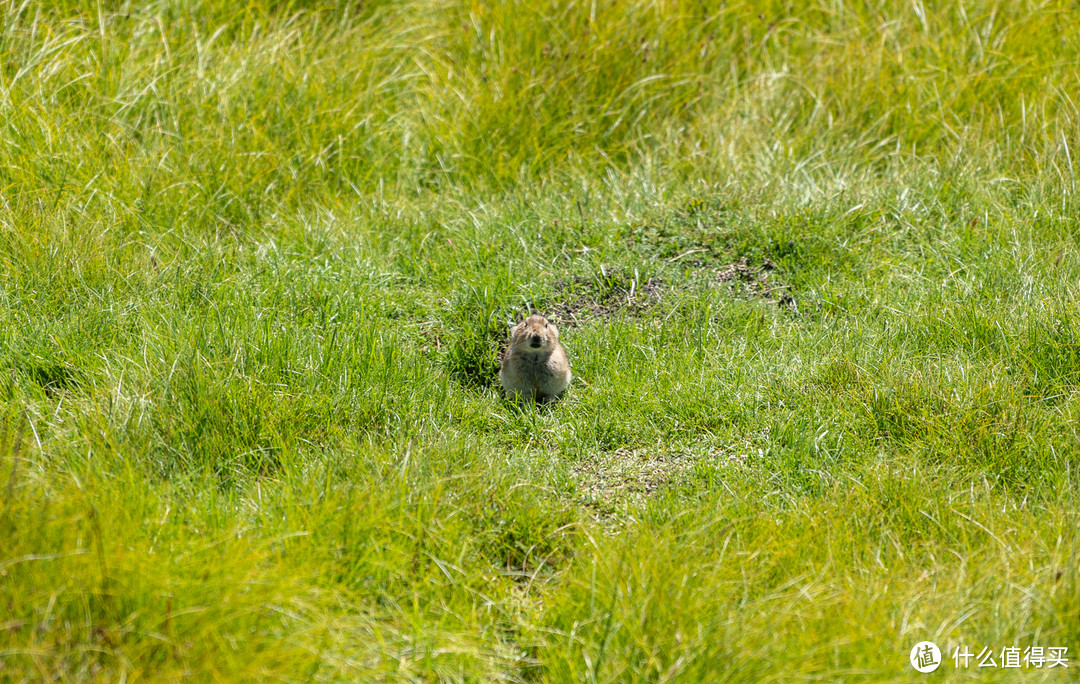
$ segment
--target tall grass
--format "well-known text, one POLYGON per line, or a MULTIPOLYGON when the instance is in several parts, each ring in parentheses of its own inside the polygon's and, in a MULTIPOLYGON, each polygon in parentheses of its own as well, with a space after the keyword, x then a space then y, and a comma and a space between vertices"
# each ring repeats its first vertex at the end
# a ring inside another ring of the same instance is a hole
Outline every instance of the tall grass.
MULTIPOLYGON (((483 2, 3 2, 0 20, 0 679, 31 680, 679 680, 683 681, 896 680, 915 676, 906 654, 924 638, 942 647, 1063 646, 1080 650, 1077 562, 1077 424, 1080 360, 1077 178, 1079 15, 1072 3, 919 3, 483 2), (500 400, 494 370, 507 323, 530 309, 558 318, 576 375, 568 398, 551 408, 522 407, 500 400)), ((946 658, 943 679, 1068 681, 1072 669, 959 670, 946 658)))

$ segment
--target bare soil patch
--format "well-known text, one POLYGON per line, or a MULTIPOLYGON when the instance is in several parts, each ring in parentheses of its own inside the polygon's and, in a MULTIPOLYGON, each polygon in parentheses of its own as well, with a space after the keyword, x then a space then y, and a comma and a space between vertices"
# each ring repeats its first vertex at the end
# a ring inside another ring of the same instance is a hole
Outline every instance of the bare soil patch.
POLYGON ((780 301, 786 296, 790 298, 787 292, 788 286, 775 277, 776 265, 767 259, 762 260, 760 265, 753 265, 749 259, 744 257, 738 261, 729 264, 717 270, 716 281, 725 286, 733 296, 740 296, 752 298, 762 298, 780 301))
POLYGON ((632 505, 639 505, 659 488, 693 469, 694 462, 701 457, 683 452, 649 453, 645 450, 619 449, 611 453, 593 457, 572 470, 584 499, 588 502, 607 504, 622 502, 632 505))
POLYGON ((662 301, 667 285, 661 278, 644 279, 624 271, 607 271, 596 277, 576 276, 555 281, 554 286, 557 291, 566 294, 561 300, 547 307, 547 317, 562 326, 572 327, 588 321, 607 318, 622 314, 637 315, 662 301))

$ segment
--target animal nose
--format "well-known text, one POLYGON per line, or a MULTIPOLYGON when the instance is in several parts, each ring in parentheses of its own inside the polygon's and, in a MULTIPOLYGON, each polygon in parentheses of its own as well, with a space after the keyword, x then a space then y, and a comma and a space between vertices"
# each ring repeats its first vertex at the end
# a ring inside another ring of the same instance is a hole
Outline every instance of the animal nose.
POLYGON ((541 337, 535 334, 531 336, 531 346, 536 347, 541 347, 541 337))

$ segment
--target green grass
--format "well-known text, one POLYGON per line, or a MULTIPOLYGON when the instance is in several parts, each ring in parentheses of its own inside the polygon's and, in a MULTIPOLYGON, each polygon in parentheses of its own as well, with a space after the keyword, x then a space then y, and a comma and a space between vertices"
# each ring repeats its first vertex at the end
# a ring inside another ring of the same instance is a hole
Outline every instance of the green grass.
POLYGON ((907 662, 914 643, 931 639, 943 649, 1068 646, 1071 669, 956 670, 948 656, 935 681, 1072 681, 1080 664, 1080 306, 1080 99, 1080 10, 1070 2, 853 3, 551 2, 191 2, 0 2, 0 680, 361 681, 922 681, 907 662), (548 312, 560 323, 576 377, 566 399, 551 407, 519 407, 498 397, 496 355, 515 313, 548 312))

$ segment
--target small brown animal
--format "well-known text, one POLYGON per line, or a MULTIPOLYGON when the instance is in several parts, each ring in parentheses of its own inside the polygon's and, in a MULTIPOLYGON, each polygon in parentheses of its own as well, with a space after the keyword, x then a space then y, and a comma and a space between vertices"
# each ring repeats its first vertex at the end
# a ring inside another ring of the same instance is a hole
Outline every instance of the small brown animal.
POLYGON ((503 358, 499 378, 508 398, 518 396, 543 403, 558 398, 569 385, 572 375, 565 351, 559 340, 559 333, 556 326, 541 315, 532 315, 510 329, 510 344, 503 358))

